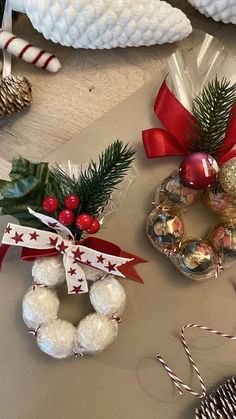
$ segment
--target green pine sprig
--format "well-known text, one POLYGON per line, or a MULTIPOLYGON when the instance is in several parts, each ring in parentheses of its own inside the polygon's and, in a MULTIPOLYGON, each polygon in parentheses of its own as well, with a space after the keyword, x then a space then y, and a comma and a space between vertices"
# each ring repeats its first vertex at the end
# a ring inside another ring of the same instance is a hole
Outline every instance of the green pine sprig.
POLYGON ((79 196, 81 201, 80 213, 85 212, 96 218, 106 205, 110 198, 112 193, 119 183, 121 182, 133 161, 135 152, 133 148, 123 144, 123 141, 117 140, 106 149, 99 158, 97 163, 93 161, 90 162, 88 168, 81 173, 79 179, 72 178, 65 173, 61 168, 57 167, 51 170, 51 175, 55 182, 56 190, 54 190, 54 195, 62 199, 69 194, 75 194, 79 196))
MULTIPOLYGON (((28 206, 36 211, 43 212, 42 204, 43 200, 46 196, 56 196, 59 202, 59 210, 52 214, 52 217, 57 218, 59 213, 64 207, 64 198, 71 194, 79 196, 81 203, 80 207, 75 211, 75 216, 83 212, 87 213, 94 217, 98 216, 106 205, 111 197, 113 191, 122 180, 134 159, 135 151, 130 147, 117 140, 106 149, 98 159, 98 163, 91 161, 86 170, 82 171, 78 178, 71 177, 58 166, 51 169, 48 164, 43 162, 37 163, 33 163, 21 157, 13 161, 9 181, 0 180, 0 206, 2 215, 11 215, 17 219, 21 225, 42 229, 48 228, 28 212, 28 206)), ((70 228, 75 237, 79 239, 82 233, 73 224, 70 228)))
POLYGON ((220 149, 224 142, 225 134, 226 133, 233 104, 236 102, 236 83, 232 84, 224 78, 220 82, 217 77, 207 85, 203 90, 200 96, 195 99, 193 103, 193 114, 197 121, 197 123, 194 127, 197 134, 191 142, 191 152, 202 151, 208 153, 217 158, 220 149))

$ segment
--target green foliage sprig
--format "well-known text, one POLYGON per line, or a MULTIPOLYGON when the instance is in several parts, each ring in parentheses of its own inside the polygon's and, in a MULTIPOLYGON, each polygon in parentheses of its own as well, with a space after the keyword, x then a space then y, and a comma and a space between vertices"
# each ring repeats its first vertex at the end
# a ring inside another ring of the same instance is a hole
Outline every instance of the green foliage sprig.
MULTIPOLYGON (((134 158, 135 151, 130 147, 117 140, 106 149, 98 159, 98 163, 91 161, 86 170, 82 171, 78 178, 68 176, 60 167, 50 169, 48 163, 33 163, 23 158, 15 159, 12 164, 12 169, 9 175, 11 181, 0 180, 0 191, 1 197, 0 201, 1 215, 11 215, 17 219, 23 225, 46 230, 46 226, 34 217, 28 211, 28 206, 37 211, 42 212, 42 202, 45 197, 50 195, 56 196, 59 201, 59 210, 62 209, 65 197, 71 194, 79 196, 81 203, 75 215, 85 212, 96 218, 109 200, 113 191, 122 180, 129 168, 134 158)), ((80 237, 80 232, 71 227, 72 233, 80 237)), ((51 215, 56 218, 59 212, 51 215)))
POLYGON ((71 178, 59 167, 52 169, 51 174, 52 177, 55 181, 56 189, 58 188, 61 190, 54 190, 55 196, 64 195, 70 193, 76 194, 80 197, 81 203, 80 212, 86 212, 96 218, 110 198, 111 194, 124 177, 134 159, 135 152, 132 147, 124 145, 122 141, 117 140, 104 151, 99 158, 98 163, 91 161, 87 169, 83 171, 78 179, 71 178))
POLYGON ((193 103, 193 114, 197 120, 197 124, 194 128, 198 135, 192 140, 191 149, 192 152, 201 151, 208 153, 215 157, 217 157, 219 151, 224 142, 225 134, 226 133, 233 104, 236 102, 236 83, 231 85, 224 77, 220 82, 217 77, 213 81, 208 84, 203 90, 200 96, 195 99, 193 103))

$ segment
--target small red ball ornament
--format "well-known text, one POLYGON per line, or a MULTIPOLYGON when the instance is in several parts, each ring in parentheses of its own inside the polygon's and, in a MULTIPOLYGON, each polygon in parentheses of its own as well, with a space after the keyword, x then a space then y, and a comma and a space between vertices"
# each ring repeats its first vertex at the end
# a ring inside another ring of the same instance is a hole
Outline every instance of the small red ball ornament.
POLYGON ((52 213, 56 211, 57 211, 58 207, 58 202, 57 198, 52 196, 48 196, 43 200, 42 205, 43 210, 47 213, 52 213))
POLYGON ((86 230, 87 233, 92 234, 96 234, 100 229, 100 224, 98 220, 96 219, 94 219, 91 226, 88 230, 86 230))
POLYGON ((179 169, 179 173, 181 180, 182 184, 187 187, 197 190, 205 189, 213 185, 216 181, 219 169, 216 160, 210 155, 206 153, 202 152, 197 152, 191 154, 184 159, 181 164, 179 169))
POLYGON ((78 208, 80 204, 80 200, 78 196, 74 195, 70 195, 66 197, 64 201, 64 205, 67 209, 74 210, 78 208))
POLYGON ((59 214, 58 219, 60 222, 62 224, 66 226, 72 225, 74 221, 75 217, 73 212, 72 211, 68 209, 63 209, 59 214))
POLYGON ((78 216, 76 219, 76 224, 77 228, 83 231, 87 231, 91 227, 94 220, 89 214, 84 213, 79 215, 78 216))

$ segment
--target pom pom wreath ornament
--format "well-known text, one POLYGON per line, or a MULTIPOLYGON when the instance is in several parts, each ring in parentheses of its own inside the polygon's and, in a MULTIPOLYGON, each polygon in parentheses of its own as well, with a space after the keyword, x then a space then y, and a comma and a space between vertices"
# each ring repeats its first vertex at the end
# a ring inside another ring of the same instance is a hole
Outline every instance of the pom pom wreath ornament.
MULTIPOLYGON (((33 286, 25 295, 23 301, 23 318, 25 323, 36 336, 38 345, 41 350, 52 357, 57 359, 61 359, 69 357, 73 355, 81 355, 87 353, 93 354, 101 351, 111 344, 117 335, 118 331, 118 323, 125 307, 126 295, 123 288, 113 275, 109 275, 104 278, 101 277, 102 271, 89 266, 85 266, 86 275, 93 270, 93 280, 96 280, 90 289, 89 296, 92 306, 96 312, 89 315, 83 319, 78 323, 77 328, 73 325, 66 321, 57 318, 60 304, 56 291, 43 286, 33 286)), ((40 269, 45 272, 50 271, 41 267, 44 263, 48 267, 48 260, 45 258, 35 262, 35 264, 41 262, 40 269)), ((51 281, 45 280, 47 283, 51 281)))
POLYGON ((77 328, 74 343, 74 348, 75 352, 80 353, 95 354, 100 352, 107 348, 114 340, 116 338, 118 331, 118 324, 116 320, 110 319, 104 315, 99 313, 94 313, 85 317, 79 324, 77 328))
POLYGON ((27 14, 34 27, 45 36, 45 38, 69 47, 82 48, 100 49, 104 48, 108 49, 118 47, 151 45, 168 42, 175 42, 188 36, 192 30, 190 22, 184 13, 178 9, 174 8, 165 1, 155 0, 141 0, 137 3, 132 0, 102 0, 98 2, 97 0, 90 0, 89 5, 86 0, 69 0, 65 1, 57 0, 16 0, 9 0, 10 5, 14 11, 23 12, 27 14))
POLYGON ((193 153, 186 157, 182 162, 179 169, 179 174, 182 182, 185 187, 191 188, 195 190, 200 190, 205 189, 209 187, 215 183, 218 175, 218 165, 216 161, 213 157, 206 153, 199 152, 197 153, 193 153))
POLYGON ((37 334, 37 343, 41 351, 52 357, 56 359, 64 359, 69 357, 73 355, 73 351, 75 331, 75 327, 69 322, 64 320, 57 319, 52 321, 45 324, 38 329, 37 334))
POLYGON ((236 198, 236 158, 233 158, 222 165, 221 169, 219 173, 219 180, 221 185, 225 192, 232 195, 236 198))
POLYGON ((56 257, 50 257, 37 259, 34 263, 32 269, 32 275, 34 279, 34 283, 52 288, 56 287, 65 282, 65 269, 63 263, 61 255, 56 257))
MULTIPOLYGON (((88 353, 92 354, 100 352, 112 343, 118 332, 118 318, 123 312, 125 306, 126 296, 123 288, 115 278, 115 277, 109 274, 106 278, 96 281, 90 289, 90 300, 92 305, 97 313, 91 314, 81 320, 76 330, 70 323, 57 318, 59 307, 59 301, 55 291, 44 287, 34 287, 28 291, 23 300, 23 319, 29 328, 35 330, 38 345, 41 350, 52 357, 58 359, 62 359, 72 356, 74 353, 80 355, 84 353, 88 353)), ((48 264, 47 258, 41 259, 41 265, 48 264)), ((88 266, 87 269, 95 269, 88 266)))
MULTIPOLYGON (((54 359, 63 359, 74 355, 77 357, 87 353, 98 353, 112 343, 118 332, 118 324, 125 305, 126 296, 124 290, 115 277, 126 277, 143 282, 135 270, 135 265, 145 260, 125 251, 115 244, 98 238, 84 237, 82 232, 91 228, 91 233, 95 233, 100 227, 97 217, 103 213, 104 208, 112 198, 112 193, 123 178, 134 158, 134 150, 120 141, 116 141, 103 151, 96 164, 93 160, 84 170, 79 166, 69 164, 70 174, 72 169, 79 174, 70 176, 59 166, 53 168, 47 163, 32 163, 23 158, 15 159, 10 176, 11 181, 1 181, 2 213, 6 207, 8 216, 14 213, 20 224, 7 223, 2 241, 3 245, 23 247, 23 258, 29 260, 35 260, 32 270, 33 280, 32 289, 27 292, 23 299, 22 308, 24 322, 30 328, 29 332, 36 336, 39 348, 54 359), (69 294, 89 293, 88 297, 95 312, 74 325, 58 317, 60 303, 55 288, 59 286, 65 281, 69 294), (24 181, 26 198, 23 208, 18 196, 19 192, 18 180, 24 181), (33 210, 29 205, 34 205, 34 209, 41 206, 49 214, 53 211, 59 219, 33 210), (42 204, 45 191, 50 191, 51 196, 46 196, 42 204), (73 217, 73 225, 68 219, 68 215, 73 217), (75 218, 79 224, 79 231, 74 222, 75 218), (97 282, 89 288, 89 281, 97 282), (24 226, 24 220, 29 224, 24 226), (65 220, 61 215, 66 215, 65 220)), ((5 254, 7 246, 3 246, 5 254)))
POLYGON ((34 330, 43 324, 56 319, 58 314, 59 306, 59 300, 55 291, 45 288, 37 287, 34 289, 30 289, 24 297, 22 307, 23 319, 26 324, 29 328, 34 330))
POLYGON ((123 312, 125 307, 126 297, 124 290, 120 283, 111 275, 110 275, 100 281, 96 281, 92 286, 90 292, 90 300, 95 310, 99 313, 103 314, 107 316, 120 316, 123 312))

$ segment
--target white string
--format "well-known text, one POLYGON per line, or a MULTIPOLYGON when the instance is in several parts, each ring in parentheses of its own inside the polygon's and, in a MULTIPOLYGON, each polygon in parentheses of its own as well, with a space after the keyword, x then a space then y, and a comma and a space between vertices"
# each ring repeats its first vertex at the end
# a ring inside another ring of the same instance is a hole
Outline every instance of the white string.
MULTIPOLYGON (((3 18, 2 25, 2 29, 8 32, 12 32, 12 8, 11 8, 9 0, 6 0, 3 18)), ((8 51, 4 49, 3 52, 3 65, 2 76, 5 77, 9 76, 11 73, 12 59, 11 55, 8 51)))

